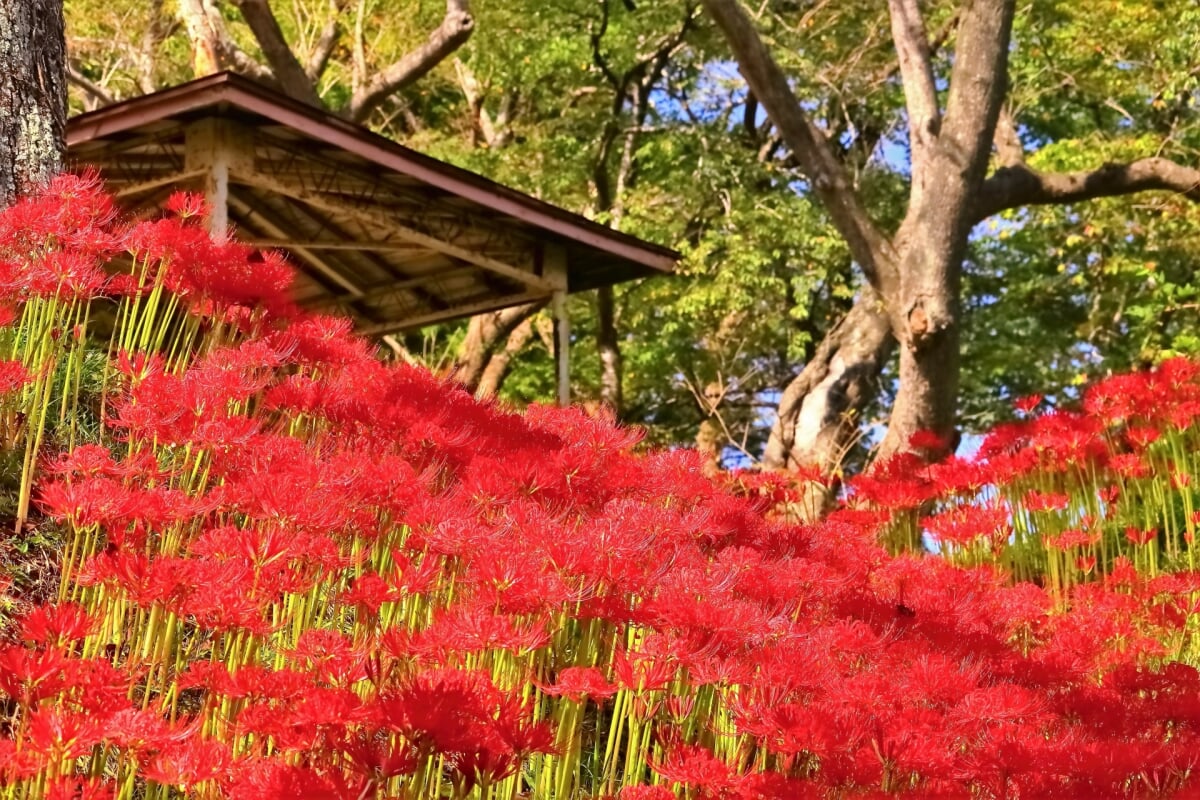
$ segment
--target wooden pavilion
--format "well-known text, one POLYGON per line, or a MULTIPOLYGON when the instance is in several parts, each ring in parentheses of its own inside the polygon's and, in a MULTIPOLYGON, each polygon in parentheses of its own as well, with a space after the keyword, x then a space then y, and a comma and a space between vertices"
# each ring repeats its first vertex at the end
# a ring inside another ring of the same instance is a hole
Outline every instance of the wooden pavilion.
POLYGON ((559 400, 567 400, 566 294, 672 271, 679 254, 618 232, 454 166, 423 155, 337 117, 290 99, 234 73, 221 73, 71 118, 66 129, 70 166, 96 168, 123 206, 135 214, 154 213, 171 192, 181 189, 203 192, 211 206, 214 235, 230 232, 250 244, 287 251, 298 269, 297 302, 349 314, 363 335, 382 336, 525 303, 549 301, 555 310, 559 400))

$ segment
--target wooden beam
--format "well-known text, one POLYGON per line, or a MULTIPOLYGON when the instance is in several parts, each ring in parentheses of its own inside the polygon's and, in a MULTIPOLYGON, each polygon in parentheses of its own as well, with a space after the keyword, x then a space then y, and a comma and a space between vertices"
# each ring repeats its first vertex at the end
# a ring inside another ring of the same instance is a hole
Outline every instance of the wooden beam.
MULTIPOLYGON (((310 249, 300 246, 289 244, 285 248, 308 263, 321 274, 346 291, 353 298, 361 297, 365 292, 357 284, 310 249)), ((229 201, 240 216, 254 219, 253 224, 269 236, 282 240, 287 240, 287 232, 280 225, 278 220, 267 210, 242 198, 238 192, 229 194, 229 201)))
POLYGON ((309 250, 383 252, 428 253, 437 252, 430 248, 408 243, 399 243, 360 241, 337 242, 324 240, 299 242, 282 238, 248 239, 241 236, 241 241, 254 247, 284 249, 300 246, 309 250))
POLYGON ((185 172, 202 172, 203 190, 209 209, 211 234, 218 239, 229 235, 228 217, 230 173, 234 170, 242 171, 252 167, 254 158, 253 143, 249 133, 232 121, 218 117, 205 117, 188 126, 185 132, 185 172))
MULTIPOLYGON (((288 211, 303 218, 308 222, 318 227, 318 232, 325 232, 335 240, 353 240, 349 233, 322 214, 305 205, 297 205, 293 203, 288 206, 288 211)), ((448 306, 447 301, 438 295, 422 289, 420 284, 411 284, 407 292, 415 297, 417 303, 436 311, 445 310, 448 306)), ((394 282, 390 286, 395 286, 395 281, 404 281, 408 279, 397 277, 397 272, 394 265, 380 256, 376 247, 363 252, 363 257, 385 275, 391 277, 394 282)), ((286 232, 281 236, 286 236, 288 222, 276 212, 272 212, 275 216, 274 222, 279 229, 286 232)), ((267 212, 266 207, 259 207, 260 211, 267 212)), ((426 252, 436 252, 426 248, 426 252)))
POLYGON ((154 179, 131 184, 122 185, 118 182, 112 182, 118 187, 115 193, 116 199, 124 199, 148 191, 167 186, 172 186, 182 190, 182 184, 197 180, 208 173, 204 170, 177 172, 154 179))
MULTIPOLYGON (((344 305, 352 301, 371 302, 381 299, 398 292, 421 287, 443 281, 466 277, 478 272, 478 268, 469 266, 431 272, 422 276, 396 281, 383 286, 368 290, 358 297, 329 297, 308 304, 318 308, 344 305)), ((447 305, 452 306, 451 302, 447 301, 447 305)))
POLYGON ((414 329, 471 315, 536 301, 543 302, 547 299, 547 294, 543 292, 531 291, 515 295, 503 296, 489 296, 478 300, 452 306, 446 309, 401 320, 391 323, 383 323, 359 329, 358 333, 365 336, 377 336, 414 329))
POLYGON ((378 215, 339 201, 323 194, 260 172, 247 175, 240 172, 233 177, 236 181, 291 198, 328 214, 348 216, 389 231, 404 239, 478 266, 484 269, 520 282, 531 289, 541 292, 543 297, 552 291, 550 284, 539 276, 466 247, 447 242, 407 226, 398 218, 378 215))

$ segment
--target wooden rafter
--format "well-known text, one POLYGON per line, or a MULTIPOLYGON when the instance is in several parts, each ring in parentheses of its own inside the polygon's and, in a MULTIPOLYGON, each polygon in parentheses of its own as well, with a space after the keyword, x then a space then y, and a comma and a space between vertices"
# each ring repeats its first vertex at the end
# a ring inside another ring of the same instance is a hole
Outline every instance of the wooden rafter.
POLYGON ((405 225, 395 218, 339 202, 323 194, 256 171, 253 175, 238 174, 235 179, 253 186, 288 197, 329 214, 346 216, 357 219, 382 230, 390 231, 399 238, 419 244, 466 262, 476 264, 484 269, 515 280, 531 288, 542 292, 542 297, 548 296, 553 289, 548 282, 536 275, 487 255, 453 243, 444 241, 405 225))
MULTIPOLYGON (((471 276, 479 270, 473 266, 459 266, 446 269, 433 271, 425 275, 397 281, 365 292, 357 301, 369 303, 379 301, 393 295, 398 292, 424 287, 434 284, 471 276)), ((322 300, 315 301, 312 305, 319 308, 335 307, 344 305, 344 298, 328 297, 322 300)))
POLYGON ((474 314, 487 312, 531 302, 538 302, 547 300, 547 294, 540 292, 528 292, 505 296, 490 295, 480 299, 456 305, 452 308, 443 311, 407 317, 402 320, 361 328, 358 333, 368 336, 377 336, 409 330, 474 314))
MULTIPOLYGON (((235 189, 230 192, 229 203, 244 221, 251 220, 250 224, 259 228, 265 235, 287 239, 288 232, 281 226, 274 214, 255 202, 242 197, 242 193, 235 189)), ((296 256, 302 259, 321 274, 355 298, 362 296, 365 292, 354 281, 329 262, 328 258, 301 246, 290 245, 289 250, 296 256)))
MULTIPOLYGON (((352 238, 349 233, 325 216, 309 208, 302 208, 293 203, 288 207, 292 213, 305 217, 318 228, 318 232, 325 232, 335 239, 344 240, 352 238)), ((418 283, 405 290, 420 306, 439 311, 448 310, 452 306, 447 300, 425 289, 418 283)), ((404 277, 396 274, 395 267, 379 255, 378 248, 371 247, 365 250, 361 255, 381 272, 396 281, 402 281, 404 277)), ((280 230, 286 230, 289 222, 276 214, 274 221, 280 230)), ((257 206, 260 212, 274 214, 263 203, 257 206)), ((348 299, 353 300, 358 298, 337 298, 340 303, 348 299)), ((397 291, 389 294, 396 295, 397 291)))

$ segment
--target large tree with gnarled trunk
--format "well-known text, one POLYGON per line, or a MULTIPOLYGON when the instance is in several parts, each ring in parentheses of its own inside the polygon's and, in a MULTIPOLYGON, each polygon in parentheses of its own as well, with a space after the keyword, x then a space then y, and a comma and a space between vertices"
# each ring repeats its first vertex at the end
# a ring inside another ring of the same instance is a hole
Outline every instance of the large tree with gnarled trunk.
POLYGON ((857 426, 856 413, 874 393, 873 382, 895 346, 899 345, 898 389, 879 456, 913 448, 912 437, 923 430, 936 435, 920 443, 930 456, 952 451, 957 444, 956 412, 959 388, 963 261, 974 224, 1000 213, 1032 204, 1060 204, 1162 188, 1200 199, 1200 172, 1158 156, 1125 163, 1107 163, 1082 171, 1046 173, 1027 166, 1017 127, 1004 111, 1015 0, 963 0, 952 18, 953 57, 940 87, 921 5, 917 0, 888 0, 892 37, 905 98, 910 181, 907 209, 897 229, 886 233, 868 211, 825 132, 815 124, 739 0, 704 0, 704 5, 725 36, 753 95, 765 110, 868 281, 848 315, 828 333, 800 375, 784 391, 765 462, 774 468, 813 462, 827 470, 835 468, 857 426))

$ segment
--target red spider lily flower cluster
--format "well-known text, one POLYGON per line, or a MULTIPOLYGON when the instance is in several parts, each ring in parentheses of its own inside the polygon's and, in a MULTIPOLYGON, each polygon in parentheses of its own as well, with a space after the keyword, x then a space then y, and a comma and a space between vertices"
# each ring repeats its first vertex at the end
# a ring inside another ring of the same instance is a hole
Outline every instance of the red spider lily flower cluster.
MULTIPOLYGON (((1200 674, 1193 668, 1199 576, 1191 570, 1192 496, 1192 420, 1184 406, 1200 396, 1200 370, 1180 363, 1090 393, 1083 412, 1039 416, 994 432, 976 460, 930 465, 906 457, 852 483, 847 503, 817 524, 796 524, 771 510, 788 501, 789 485, 773 478, 714 481, 694 452, 639 452, 637 434, 577 409, 534 408, 520 415, 475 399, 414 366, 382 364, 344 321, 302 314, 288 303, 281 264, 203 236, 200 206, 180 198, 177 218, 125 227, 114 222, 106 199, 87 180, 67 179, 0 222, 7 236, 87 251, 88 242, 55 235, 57 205, 96 227, 94 249, 110 261, 104 292, 77 302, 117 307, 97 434, 34 444, 40 523, 63 532, 60 598, 9 623, 0 650, 0 782, 13 797, 285 797, 735 799, 847 797, 1188 797, 1200 745, 1200 674), (1146 464, 1141 478, 1120 465, 1129 456, 1146 464)), ((40 396, 18 380, 7 397, 26 418, 40 396)), ((76 344, 47 334, 50 356, 72 365, 76 344)), ((18 315, 33 318, 38 299, 14 297, 18 315)), ((56 365, 44 378, 57 388, 71 373, 56 365)))

